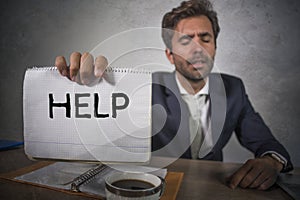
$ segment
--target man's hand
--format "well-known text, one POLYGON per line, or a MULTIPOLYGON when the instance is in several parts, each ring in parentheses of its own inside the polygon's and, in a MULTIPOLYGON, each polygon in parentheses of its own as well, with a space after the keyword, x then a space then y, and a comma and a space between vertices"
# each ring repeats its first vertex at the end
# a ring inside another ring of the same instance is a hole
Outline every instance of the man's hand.
POLYGON ((284 165, 280 163, 271 157, 267 155, 260 158, 253 159, 249 160, 229 178, 229 186, 233 189, 239 186, 243 188, 255 188, 261 190, 265 190, 271 187, 276 181, 278 174, 282 169, 284 165))
POLYGON ((73 52, 70 57, 70 65, 68 68, 66 60, 63 56, 57 56, 55 61, 55 65, 58 69, 61 74, 62 75, 67 77, 71 80, 80 84, 88 85, 100 79, 103 75, 104 71, 108 64, 107 59, 103 56, 98 56, 94 62, 93 56, 89 53, 85 53, 81 55, 81 54, 77 52, 73 52))

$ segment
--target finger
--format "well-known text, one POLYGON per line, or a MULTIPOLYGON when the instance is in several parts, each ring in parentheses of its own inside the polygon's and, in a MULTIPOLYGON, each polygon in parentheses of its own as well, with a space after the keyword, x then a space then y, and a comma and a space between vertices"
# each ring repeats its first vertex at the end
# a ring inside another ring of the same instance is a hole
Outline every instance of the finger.
POLYGON ((79 68, 80 73, 80 77, 82 84, 87 85, 91 83, 94 79, 94 72, 93 67, 94 69, 93 62, 93 57, 92 55, 88 53, 84 53, 81 57, 80 66, 80 70, 79 68))
POLYGON ((81 54, 78 52, 73 52, 70 57, 70 77, 72 81, 75 81, 76 79, 76 75, 77 75, 80 68, 80 64, 81 54))
POLYGON ((94 73, 96 77, 101 78, 105 70, 108 65, 108 63, 107 59, 103 56, 101 56, 101 55, 97 57, 95 61, 95 66, 94 73))
POLYGON ((252 165, 253 164, 249 161, 248 161, 239 169, 231 176, 231 180, 229 184, 229 187, 233 189, 237 187, 246 175, 247 174, 250 169, 251 171, 252 165))
POLYGON ((262 184, 270 177, 267 173, 263 172, 252 182, 252 184, 248 187, 251 188, 257 188, 262 184))
POLYGON ((61 75, 68 77, 69 73, 67 66, 67 64, 65 58, 62 56, 57 56, 55 60, 55 65, 59 71, 61 75))
MULTIPOLYGON (((249 187, 255 182, 257 178, 259 178, 262 172, 262 169, 257 167, 252 167, 250 171, 246 174, 242 180, 239 185, 243 188, 245 188, 249 187)), ((261 177, 263 178, 262 182, 265 178, 261 177)))
MULTIPOLYGON (((258 162, 259 160, 255 159, 257 160, 253 159, 255 160, 250 160, 246 163, 249 164, 251 167, 252 165, 251 170, 249 170, 242 180, 239 185, 243 188, 245 188, 250 187, 257 178, 265 176, 267 171, 264 172, 264 165, 261 164, 263 163, 258 162)), ((263 181, 262 179, 261 181, 263 181)))
POLYGON ((276 178, 272 177, 271 177, 267 179, 257 188, 260 190, 266 190, 270 188, 271 186, 275 184, 276 180, 276 178))

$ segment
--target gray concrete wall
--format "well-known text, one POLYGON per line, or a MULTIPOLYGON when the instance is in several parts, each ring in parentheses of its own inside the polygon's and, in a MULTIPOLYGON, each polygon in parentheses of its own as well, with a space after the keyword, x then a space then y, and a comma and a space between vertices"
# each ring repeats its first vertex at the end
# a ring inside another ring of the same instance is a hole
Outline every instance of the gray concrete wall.
MULTIPOLYGON (((36 65, 53 65, 56 55, 68 55, 73 51, 90 51, 100 42, 117 33, 133 28, 160 26, 162 15, 171 8, 179 4, 178 0, 165 1, 157 0, 146 1, 138 0, 90 0, 86 1, 78 0, 49 0, 45 1, 31 0, 1 0, 0 5, 0 56, 0 65, 1 69, 0 78, 0 90, 1 94, 0 103, 0 138, 22 140, 22 85, 23 77, 26 67, 36 65)), ((221 32, 218 43, 216 66, 220 71, 239 76, 243 79, 250 98, 255 108, 263 117, 275 135, 288 149, 296 166, 300 166, 299 144, 300 140, 300 108, 298 104, 300 100, 300 85, 298 81, 300 70, 299 66, 300 60, 300 41, 299 37, 300 33, 299 12, 300 4, 299 0, 250 0, 213 0, 220 19, 221 32)), ((234 137, 225 149, 225 161, 236 162, 242 162, 252 155, 238 145, 234 137)))

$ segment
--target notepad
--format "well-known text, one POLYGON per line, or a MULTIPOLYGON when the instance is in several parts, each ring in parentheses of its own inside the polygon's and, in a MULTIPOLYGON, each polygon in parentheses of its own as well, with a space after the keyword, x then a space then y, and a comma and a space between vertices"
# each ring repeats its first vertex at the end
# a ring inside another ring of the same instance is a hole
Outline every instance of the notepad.
POLYGON ((161 200, 175 200, 185 173, 179 172, 174 172, 149 166, 142 166, 122 164, 112 165, 108 165, 111 167, 106 167, 94 175, 78 187, 79 192, 72 192, 72 182, 81 176, 85 175, 85 172, 94 171, 93 169, 101 168, 101 165, 89 163, 67 162, 59 162, 41 161, 17 170, 2 174, 0 176, 1 181, 7 180, 30 185, 61 192, 65 194, 100 199, 105 199, 104 195, 104 187, 103 182, 108 175, 114 173, 115 170, 129 172, 144 172, 153 174, 161 177, 165 177, 166 187, 161 200))
POLYGON ((105 179, 115 173, 120 171, 127 172, 142 173, 149 172, 160 177, 165 178, 167 173, 167 169, 162 169, 150 167, 142 166, 119 165, 115 168, 100 164, 100 165, 84 163, 57 162, 50 165, 33 171, 29 173, 24 174, 14 178, 17 180, 28 183, 65 190, 75 192, 80 192, 105 197, 105 179))
POLYGON ((24 143, 25 152, 29 157, 66 160, 94 161, 109 162, 146 162, 150 159, 151 144, 151 73, 143 70, 124 68, 107 68, 102 79, 98 82, 91 86, 80 85, 71 81, 67 78, 60 75, 56 67, 34 67, 26 70, 23 87, 24 143))

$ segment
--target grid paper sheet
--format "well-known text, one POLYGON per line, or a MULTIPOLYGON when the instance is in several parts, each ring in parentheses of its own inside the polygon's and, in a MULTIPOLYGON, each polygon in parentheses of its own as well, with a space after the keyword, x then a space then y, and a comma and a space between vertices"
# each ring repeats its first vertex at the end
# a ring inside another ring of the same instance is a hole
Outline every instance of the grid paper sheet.
POLYGON ((112 162, 146 162, 150 159, 151 143, 151 73, 144 71, 127 68, 107 68, 104 76, 99 82, 92 86, 85 86, 72 82, 66 78, 61 76, 55 67, 47 67, 39 68, 35 67, 27 70, 25 75, 23 89, 24 138, 26 155, 36 158, 45 158, 69 160, 78 160, 112 162), (70 106, 70 117, 66 116, 67 110, 67 106, 57 107, 58 103, 70 106), (105 119, 95 115, 95 111, 99 114, 106 114, 105 119), (124 96, 128 97, 128 106, 124 96), (50 93, 53 99, 51 104, 50 93), (52 118, 49 116, 52 109, 52 118), (69 94, 69 102, 67 97, 69 94), (98 107, 95 109, 96 103, 98 107))

